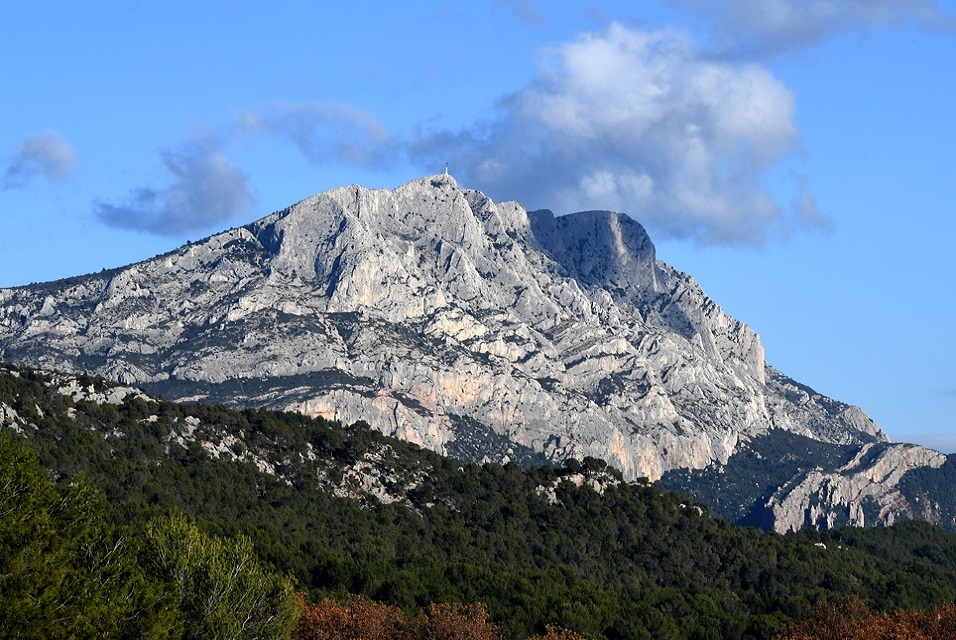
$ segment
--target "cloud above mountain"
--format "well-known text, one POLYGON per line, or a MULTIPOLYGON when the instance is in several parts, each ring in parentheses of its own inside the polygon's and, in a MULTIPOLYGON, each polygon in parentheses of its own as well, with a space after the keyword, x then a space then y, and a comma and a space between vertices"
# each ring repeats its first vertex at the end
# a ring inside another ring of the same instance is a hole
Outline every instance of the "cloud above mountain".
POLYGON ((448 162, 463 185, 482 190, 498 200, 517 199, 530 208, 550 208, 559 214, 591 209, 610 209, 631 214, 659 235, 694 239, 702 243, 759 244, 771 233, 787 233, 791 227, 825 227, 829 222, 818 209, 806 180, 790 171, 786 207, 764 187, 767 174, 797 148, 800 139, 794 120, 794 96, 782 82, 760 65, 711 57, 685 32, 674 29, 647 31, 615 25, 543 51, 539 71, 525 86, 498 101, 492 118, 456 129, 435 130, 422 125, 402 134, 389 130, 375 114, 344 104, 325 102, 280 103, 237 111, 216 143, 188 143, 180 153, 165 152, 162 162, 173 183, 168 187, 134 189, 124 204, 98 203, 96 216, 109 225, 173 236, 240 216, 254 200, 246 176, 219 152, 231 140, 263 135, 287 139, 310 162, 385 170, 403 162, 428 172, 448 162))
POLYGON ((225 155, 224 150, 231 141, 261 135, 283 138, 295 146, 302 155, 315 164, 340 163, 363 168, 384 169, 395 161, 399 153, 392 136, 374 115, 346 105, 326 102, 288 104, 279 103, 255 109, 241 109, 234 114, 231 124, 217 135, 208 128, 176 149, 161 151, 161 163, 170 184, 160 188, 149 186, 131 190, 125 201, 118 203, 101 201, 94 204, 95 217, 108 226, 167 236, 179 236, 234 220, 247 221, 256 198, 248 176, 225 155))
POLYGON ((526 86, 499 101, 493 118, 458 129, 432 130, 422 126, 403 136, 389 131, 374 114, 344 105, 329 103, 278 104, 236 113, 234 134, 267 134, 287 138, 310 161, 343 163, 364 168, 386 168, 404 159, 427 172, 449 161, 462 184, 485 191, 497 199, 517 199, 530 208, 550 208, 559 214, 590 209, 612 209, 630 214, 663 235, 692 238, 705 243, 761 243, 771 230, 785 232, 790 225, 825 227, 829 223, 817 208, 806 179, 790 171, 793 206, 783 208, 762 186, 767 172, 795 149, 800 139, 794 121, 794 95, 764 67, 708 57, 683 30, 642 31, 617 25, 545 51, 539 72, 526 86))
POLYGON ((74 148, 59 131, 47 131, 28 136, 20 142, 15 153, 10 157, 3 172, 2 188, 7 189, 24 187, 32 180, 39 177, 58 182, 64 181, 72 176, 75 166, 76 154, 74 148))
MULTIPOLYGON (((497 100, 484 120, 439 128, 422 121, 403 130, 387 127, 378 113, 331 101, 277 103, 237 110, 214 142, 187 142, 179 152, 163 152, 163 166, 171 184, 133 190, 123 204, 97 203, 96 214, 106 224, 171 236, 244 216, 255 199, 247 176, 226 158, 223 150, 234 140, 265 136, 286 140, 312 163, 389 171, 402 164, 429 173, 448 161, 460 184, 486 192, 497 200, 517 199, 530 208, 549 208, 559 214, 590 209, 611 209, 630 214, 650 228, 655 235, 689 239, 706 244, 756 244, 799 230, 831 228, 832 222, 818 206, 810 182, 792 166, 801 151, 794 93, 761 62, 767 55, 810 44, 845 31, 914 25, 926 29, 952 29, 955 21, 930 0, 724 0, 716 4, 690 0, 674 1, 698 12, 713 24, 711 39, 700 44, 689 32, 677 29, 646 30, 617 23, 541 51, 539 68, 524 86, 497 100)), ((523 0, 501 0, 500 5, 526 24, 544 19, 540 4, 523 0)), ((8 170, 8 177, 44 164, 28 164, 28 153, 8 170)))
POLYGON ((602 33, 586 34, 576 41, 553 48, 535 78, 527 86, 501 101, 495 121, 463 130, 432 132, 409 142, 409 154, 426 166, 434 166, 438 158, 453 158, 455 172, 467 184, 501 197, 515 198, 532 207, 548 207, 559 213, 598 208, 625 211, 660 232, 710 243, 761 243, 770 228, 785 226, 788 217, 816 225, 823 217, 809 209, 812 198, 804 181, 794 180, 793 190, 802 192, 800 212, 785 211, 761 185, 766 172, 795 149, 799 139, 794 119, 794 97, 787 87, 763 67, 707 58, 686 33, 675 30, 647 32, 615 24, 602 33))
POLYGON ((303 103, 281 103, 258 109, 240 110, 235 116, 236 125, 234 135, 261 133, 288 138, 305 157, 314 162, 345 162, 351 165, 367 168, 386 168, 394 162, 393 136, 375 115, 345 104, 318 101, 303 103))
POLYGON ((161 189, 147 187, 134 189, 122 204, 99 202, 95 204, 95 214, 104 223, 111 226, 161 235, 175 236, 234 220, 245 220, 256 198, 245 174, 220 153, 217 142, 211 139, 197 139, 186 144, 181 149, 162 151, 162 162, 170 181, 169 185, 161 189))

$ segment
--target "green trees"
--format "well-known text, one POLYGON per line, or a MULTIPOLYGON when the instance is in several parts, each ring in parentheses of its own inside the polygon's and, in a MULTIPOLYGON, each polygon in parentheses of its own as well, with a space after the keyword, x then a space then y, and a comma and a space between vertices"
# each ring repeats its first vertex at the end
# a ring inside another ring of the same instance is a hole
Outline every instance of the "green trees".
POLYGON ((29 447, 0 434, 0 625, 5 637, 21 640, 58 638, 97 639, 278 640, 289 636, 301 609, 289 579, 268 572, 256 556, 248 538, 226 539, 204 534, 181 514, 148 521, 144 532, 107 523, 104 500, 81 478, 57 487, 29 447))
POLYGON ((146 548, 150 574, 169 584, 176 594, 185 620, 184 640, 279 640, 289 636, 301 610, 290 579, 269 573, 262 567, 248 538, 225 539, 204 534, 180 513, 151 521, 146 526, 146 548))
POLYGON ((0 434, 0 626, 10 638, 22 639, 68 637, 75 638, 166 637, 176 629, 176 615, 166 609, 162 593, 149 584, 137 562, 137 550, 128 533, 107 525, 103 516, 105 503, 88 484, 78 479, 61 488, 55 486, 48 472, 41 468, 35 455, 29 447, 0 434))
POLYGON ((344 600, 350 592, 391 607, 386 613, 413 617, 433 602, 484 603, 489 619, 505 638, 526 638, 557 625, 596 640, 655 637, 694 638, 769 638, 822 597, 854 592, 880 610, 923 608, 956 598, 956 534, 916 521, 882 529, 805 532, 785 536, 737 527, 711 517, 692 499, 644 482, 623 483, 617 472, 593 457, 556 467, 466 464, 387 437, 361 424, 345 426, 296 414, 135 400, 118 405, 98 404, 61 394, 46 374, 24 370, 15 377, 0 370, 0 401, 20 418, 10 423, 20 444, 0 443, 0 636, 16 638, 281 638, 296 608, 289 580, 269 574, 272 567, 292 576, 307 598, 344 600), (395 490, 393 502, 363 493, 362 482, 395 490), (108 504, 83 481, 84 477, 108 498, 108 504))

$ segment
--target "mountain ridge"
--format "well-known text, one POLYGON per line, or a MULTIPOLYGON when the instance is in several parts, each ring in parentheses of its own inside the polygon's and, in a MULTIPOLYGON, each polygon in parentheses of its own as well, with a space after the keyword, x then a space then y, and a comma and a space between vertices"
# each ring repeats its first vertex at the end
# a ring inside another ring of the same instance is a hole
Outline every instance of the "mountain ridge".
POLYGON ((832 442, 865 444, 887 438, 862 410, 807 392, 766 365, 760 339, 747 325, 724 314, 690 277, 657 260, 654 245, 640 224, 621 213, 594 211, 557 217, 545 210, 528 212, 517 202, 496 203, 480 192, 460 188, 450 175, 414 179, 394 190, 340 186, 258 220, 128 267, 42 285, 0 290, 0 359, 38 367, 88 372, 184 398, 226 396, 236 404, 288 409, 349 422, 363 419, 383 431, 445 453, 477 433, 476 458, 484 440, 497 442, 492 456, 508 458, 508 444, 549 460, 589 456, 608 460, 628 478, 658 478, 668 470, 725 463, 741 443, 777 427, 832 442))

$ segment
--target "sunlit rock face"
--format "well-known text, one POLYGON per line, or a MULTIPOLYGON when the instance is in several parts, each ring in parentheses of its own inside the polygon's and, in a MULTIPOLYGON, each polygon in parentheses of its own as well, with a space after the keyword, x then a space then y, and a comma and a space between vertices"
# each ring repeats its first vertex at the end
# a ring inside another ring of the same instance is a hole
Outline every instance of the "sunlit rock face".
POLYGON ((727 459, 740 441, 777 427, 836 443, 885 441, 884 433, 860 410, 815 394, 767 367, 759 338, 748 326, 725 315, 691 278, 656 260, 654 246, 641 225, 624 215, 597 210, 557 218, 547 211, 528 212, 516 202, 496 203, 445 175, 423 178, 389 191, 344 186, 315 196, 258 221, 131 266, 94 275, 0 291, 0 358, 22 364, 95 373, 181 399, 190 398, 289 409, 348 421, 365 420, 377 428, 441 452, 478 460, 604 458, 630 478, 656 478, 672 467, 698 468, 727 459))
POLYGON ((798 530, 805 527, 828 529, 840 526, 877 526, 890 525, 900 519, 924 519, 952 527, 956 522, 940 522, 938 504, 918 505, 907 499, 900 490, 900 482, 909 471, 926 467, 936 469, 945 464, 947 458, 944 454, 919 445, 905 444, 882 445, 871 443, 863 446, 854 458, 844 466, 832 472, 819 469, 809 470, 777 490, 765 506, 766 514, 773 529, 781 533, 798 530))

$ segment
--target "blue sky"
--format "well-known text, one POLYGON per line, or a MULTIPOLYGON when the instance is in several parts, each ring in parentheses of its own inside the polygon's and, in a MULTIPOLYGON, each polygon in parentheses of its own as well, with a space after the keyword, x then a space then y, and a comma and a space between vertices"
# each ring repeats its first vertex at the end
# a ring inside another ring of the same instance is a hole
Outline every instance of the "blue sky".
POLYGON ((648 228, 661 259, 693 275, 722 307, 760 333, 770 365, 828 395, 863 407, 894 438, 956 451, 956 359, 953 245, 956 222, 956 3, 922 0, 561 1, 270 3, 157 0, 71 3, 36 0, 0 8, 0 56, 5 66, 0 107, 0 287, 54 279, 135 262, 231 226, 246 223, 328 188, 351 183, 390 188, 450 166, 460 185, 561 214, 588 208, 626 211, 648 228))

